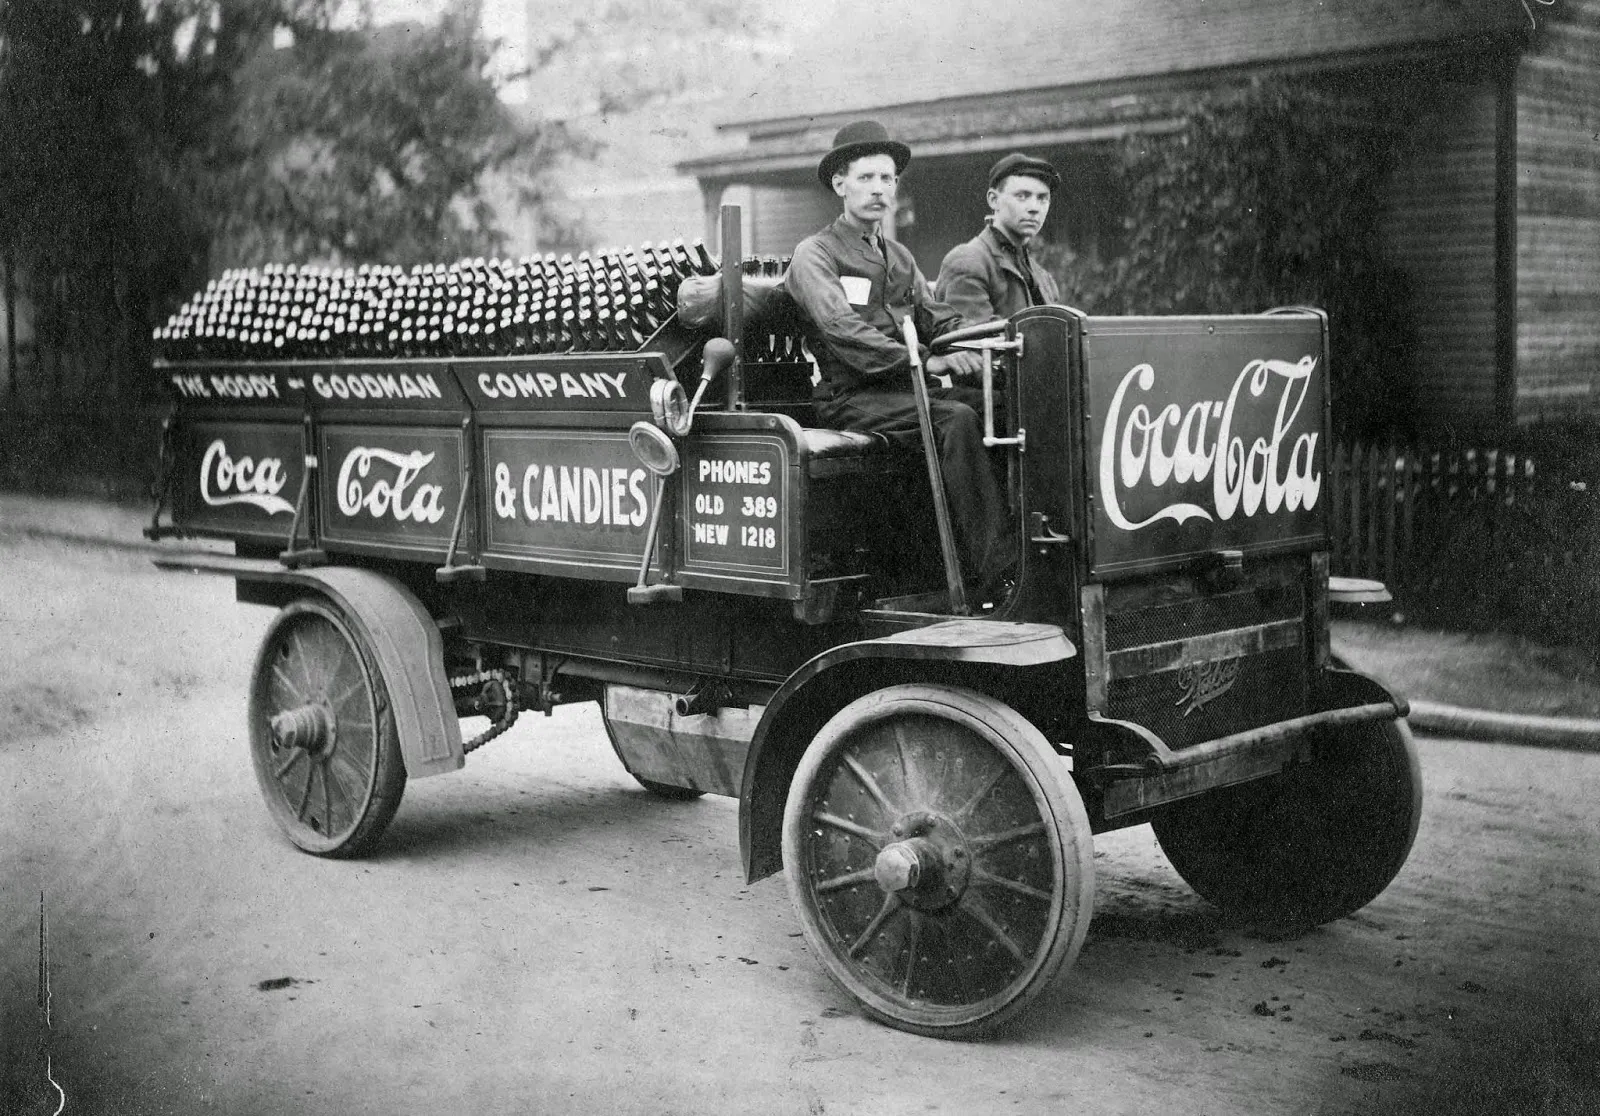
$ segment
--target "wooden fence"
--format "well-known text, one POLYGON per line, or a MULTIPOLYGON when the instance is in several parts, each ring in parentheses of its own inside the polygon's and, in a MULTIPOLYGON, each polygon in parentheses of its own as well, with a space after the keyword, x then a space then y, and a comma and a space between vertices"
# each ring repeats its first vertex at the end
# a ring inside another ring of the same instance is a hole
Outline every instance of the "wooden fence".
POLYGON ((1490 628, 1600 652, 1600 437, 1588 430, 1538 433, 1540 441, 1517 447, 1436 449, 1427 446, 1351 442, 1334 446, 1325 494, 1329 502, 1332 573, 1382 579, 1396 596, 1396 610, 1422 623, 1465 628, 1490 628))
POLYGON ((1532 458, 1507 450, 1474 448, 1441 450, 1409 445, 1352 443, 1335 445, 1331 469, 1330 501, 1331 567, 1335 573, 1380 579, 1397 589, 1415 582, 1422 571, 1437 569, 1441 548, 1470 547, 1485 564, 1493 566, 1496 556, 1526 540, 1527 531, 1538 531, 1540 475, 1532 458))

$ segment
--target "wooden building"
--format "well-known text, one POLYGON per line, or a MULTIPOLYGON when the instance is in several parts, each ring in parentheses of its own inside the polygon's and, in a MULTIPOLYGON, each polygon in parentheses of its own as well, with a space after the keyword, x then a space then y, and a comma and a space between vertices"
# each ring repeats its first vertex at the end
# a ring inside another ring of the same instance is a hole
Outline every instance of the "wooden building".
POLYGON ((700 183, 712 236, 715 210, 726 199, 745 204, 747 249, 779 255, 837 214, 837 201, 815 183, 814 166, 840 124, 864 116, 876 117, 914 148, 894 231, 931 275, 946 249, 981 227, 986 169, 999 154, 1018 149, 1051 158, 1065 179, 1043 236, 1081 253, 1116 253, 1123 207, 1107 171, 1110 144, 1134 132, 1172 128, 1198 93, 1265 75, 1317 73, 1372 84, 1416 112, 1416 138, 1388 182, 1384 251, 1413 281, 1418 347, 1413 369, 1428 426, 1485 434, 1540 421, 1600 418, 1600 0, 1302 0, 1266 7, 1252 0, 1087 0, 977 6, 955 0, 891 0, 873 5, 840 5, 825 32, 742 96, 720 125, 725 147, 679 164, 700 183))

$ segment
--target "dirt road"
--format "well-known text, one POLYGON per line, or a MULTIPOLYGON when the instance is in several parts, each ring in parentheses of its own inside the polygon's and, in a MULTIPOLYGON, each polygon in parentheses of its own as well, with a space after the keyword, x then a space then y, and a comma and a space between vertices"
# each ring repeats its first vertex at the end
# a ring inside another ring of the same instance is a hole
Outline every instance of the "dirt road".
POLYGON ((743 884, 733 802, 663 803, 636 789, 613 758, 592 709, 529 717, 453 775, 413 782, 378 857, 358 863, 323 862, 294 851, 272 826, 250 774, 241 717, 250 658, 269 613, 233 603, 227 581, 157 573, 142 556, 0 534, 0 1112, 53 1112, 58 1100, 43 1078, 44 1047, 73 1113, 865 1113, 1575 1113, 1600 1111, 1600 756, 1434 740, 1420 742, 1429 797, 1415 853, 1396 884, 1361 914, 1294 939, 1270 939, 1225 921, 1181 884, 1145 827, 1099 838, 1097 914, 1080 961, 1056 994, 998 1039, 966 1046, 906 1036, 861 1019, 807 955, 781 879, 743 884), (35 1006, 39 892, 47 898, 54 997, 47 1037, 35 1006))

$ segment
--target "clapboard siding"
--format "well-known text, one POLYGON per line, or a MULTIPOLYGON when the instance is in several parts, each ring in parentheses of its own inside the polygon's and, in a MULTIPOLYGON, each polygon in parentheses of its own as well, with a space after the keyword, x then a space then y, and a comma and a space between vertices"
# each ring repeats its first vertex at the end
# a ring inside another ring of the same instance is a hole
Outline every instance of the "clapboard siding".
POLYGON ((747 247, 747 252, 769 255, 789 255, 800 241, 828 224, 838 216, 839 204, 836 199, 813 181, 805 186, 757 186, 752 191, 752 244, 747 247))
POLYGON ((1600 0, 1566 0, 1547 17, 1533 52, 1520 59, 1516 76, 1517 178, 1516 418, 1521 422, 1600 415, 1600 208, 1600 63, 1600 0))
POLYGON ((1392 176, 1389 212, 1382 232, 1386 255, 1409 275, 1414 295, 1417 360, 1411 372, 1416 378, 1424 425, 1486 425, 1494 420, 1496 395, 1495 326, 1495 179, 1496 87, 1488 78, 1478 82, 1437 84, 1417 92, 1417 107, 1425 118, 1421 142, 1392 176))

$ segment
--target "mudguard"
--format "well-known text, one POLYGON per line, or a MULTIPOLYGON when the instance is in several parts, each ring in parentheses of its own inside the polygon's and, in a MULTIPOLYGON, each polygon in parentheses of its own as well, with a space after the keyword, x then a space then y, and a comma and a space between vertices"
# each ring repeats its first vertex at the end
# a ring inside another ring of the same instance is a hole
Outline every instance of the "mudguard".
POLYGON ((417 778, 458 770, 465 764, 459 725, 444 668, 442 635, 428 612, 403 584, 389 575, 365 569, 335 566, 288 569, 276 561, 207 554, 157 557, 156 563, 163 568, 225 574, 242 581, 268 582, 300 588, 329 598, 345 612, 370 648, 390 692, 394 720, 408 778, 417 778))
POLYGON ((844 701, 836 701, 826 683, 843 672, 875 663, 887 667, 907 661, 1014 667, 1042 666, 1075 658, 1077 650, 1060 626, 1046 624, 957 619, 897 632, 884 637, 839 645, 813 658, 796 670, 771 699, 756 729, 747 754, 740 797, 740 846, 747 879, 752 882, 781 869, 781 822, 791 776, 816 727, 858 694, 903 680, 895 675, 864 685, 852 678, 844 701), (826 692, 820 704, 807 699, 826 692))

